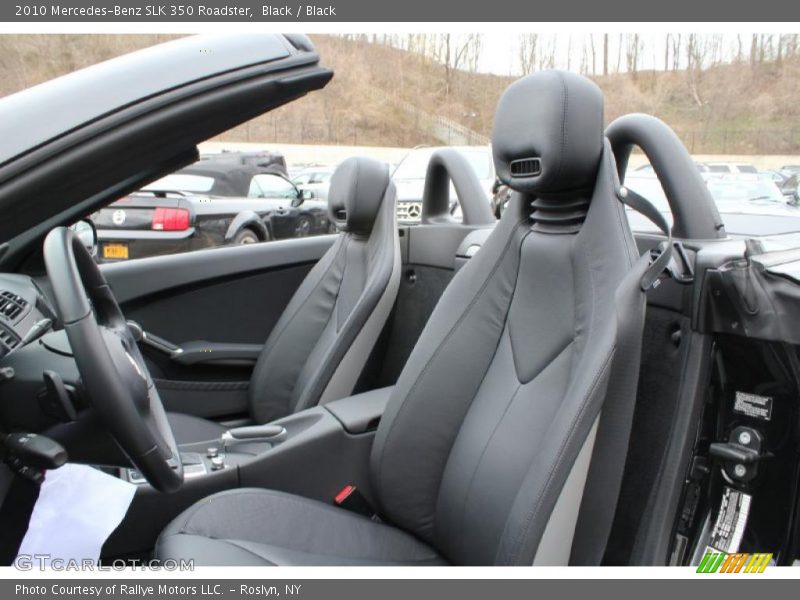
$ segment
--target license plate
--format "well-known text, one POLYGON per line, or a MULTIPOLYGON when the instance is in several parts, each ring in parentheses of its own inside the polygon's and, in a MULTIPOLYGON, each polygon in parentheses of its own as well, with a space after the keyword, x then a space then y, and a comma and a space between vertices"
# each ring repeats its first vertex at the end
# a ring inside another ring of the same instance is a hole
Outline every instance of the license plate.
POLYGON ((114 244, 105 244, 103 247, 103 258, 110 259, 125 260, 129 258, 129 250, 127 244, 112 243, 114 244))

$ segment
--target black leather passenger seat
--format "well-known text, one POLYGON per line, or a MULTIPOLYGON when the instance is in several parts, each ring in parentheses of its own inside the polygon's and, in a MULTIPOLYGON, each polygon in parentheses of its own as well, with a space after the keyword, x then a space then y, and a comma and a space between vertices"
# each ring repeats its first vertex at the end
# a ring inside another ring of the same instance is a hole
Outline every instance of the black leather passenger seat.
POLYGON ((294 503, 265 491, 244 490, 213 496, 188 509, 162 534, 157 551, 159 558, 189 558, 216 564, 384 564, 530 565, 535 564, 599 563, 616 503, 617 485, 585 487, 597 478, 614 481, 625 458, 604 450, 609 425, 624 436, 625 406, 630 406, 635 395, 645 298, 640 282, 650 260, 639 258, 618 193, 614 160, 604 134, 602 93, 594 83, 576 74, 553 71, 528 76, 511 85, 499 101, 492 140, 497 176, 514 191, 506 212, 479 252, 455 275, 426 325, 397 382, 378 429, 371 455, 372 489, 381 525, 312 500, 295 498, 294 503), (305 523, 319 523, 312 531, 305 523))

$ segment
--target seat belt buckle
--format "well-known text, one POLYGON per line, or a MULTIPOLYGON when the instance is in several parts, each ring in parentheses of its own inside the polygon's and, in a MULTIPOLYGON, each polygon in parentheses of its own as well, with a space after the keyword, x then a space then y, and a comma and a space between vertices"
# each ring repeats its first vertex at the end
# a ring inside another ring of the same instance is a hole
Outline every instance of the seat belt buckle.
POLYGON ((333 503, 337 506, 345 509, 368 517, 374 520, 378 520, 376 513, 374 509, 364 495, 358 490, 357 486, 351 485, 346 485, 335 495, 333 503))

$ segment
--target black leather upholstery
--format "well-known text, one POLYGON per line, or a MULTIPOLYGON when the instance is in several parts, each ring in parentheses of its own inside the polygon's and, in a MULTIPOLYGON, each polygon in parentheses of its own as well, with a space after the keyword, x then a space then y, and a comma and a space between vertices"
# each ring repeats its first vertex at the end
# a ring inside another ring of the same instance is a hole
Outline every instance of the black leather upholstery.
POLYGON ((573 191, 593 187, 603 146, 603 104, 601 91, 595 86, 586 86, 584 81, 559 71, 547 71, 515 81, 500 99, 492 137, 492 143, 496 172, 499 179, 516 191, 537 194, 548 194, 573 191), (532 176, 515 176, 511 174, 510 162, 530 158, 539 159, 541 172, 532 176), (533 129, 530 123, 536 123, 541 126, 533 129))
MULTIPOLYGON (((449 563, 519 565, 544 562, 567 563, 589 461, 578 460, 587 448, 592 461, 623 460, 620 456, 591 456, 595 432, 613 370, 623 368, 633 385, 618 387, 619 394, 635 394, 639 358, 626 353, 624 366, 615 361, 619 331, 641 338, 641 310, 625 311, 645 304, 639 281, 649 259, 639 258, 617 190, 616 170, 608 144, 603 139, 602 96, 593 82, 574 74, 553 72, 532 75, 511 86, 500 100, 493 143, 498 171, 515 192, 500 221, 481 249, 454 277, 427 323, 393 391, 378 430, 371 456, 372 489, 380 516, 432 548, 449 563), (542 160, 542 174, 534 177, 512 177, 508 164, 533 155, 542 160)), ((245 529, 224 523, 204 531, 210 537, 235 537, 245 529)), ((327 532, 320 530, 318 543, 325 543, 327 532)), ((257 515, 267 524, 278 519, 257 515)), ((169 531, 179 538, 180 524, 169 531)))
POLYGON ((388 184, 388 169, 385 164, 359 159, 350 159, 343 162, 332 175, 328 194, 329 212, 332 218, 342 230, 362 235, 369 235, 377 218, 378 212, 382 204, 382 199, 388 184))
POLYGON ((388 525, 377 523, 366 517, 316 501, 275 491, 256 489, 244 489, 217 494, 195 504, 175 519, 161 535, 156 548, 156 556, 193 559, 196 565, 348 565, 425 565, 446 564, 435 551, 412 536, 388 525))
MULTIPOLYGON (((334 397, 343 397, 350 394, 394 300, 399 274, 399 245, 395 213, 395 192, 386 164, 367 158, 358 157, 345 160, 336 170, 330 183, 329 211, 340 227, 341 233, 334 244, 309 273, 292 298, 270 334, 255 366, 249 387, 250 413, 255 422, 264 423, 319 403, 329 386, 335 387, 334 397), (349 361, 336 374, 347 355, 349 361)), ((185 415, 178 417, 170 417, 176 429, 175 436, 180 445, 204 441, 210 426, 207 420, 185 415)))

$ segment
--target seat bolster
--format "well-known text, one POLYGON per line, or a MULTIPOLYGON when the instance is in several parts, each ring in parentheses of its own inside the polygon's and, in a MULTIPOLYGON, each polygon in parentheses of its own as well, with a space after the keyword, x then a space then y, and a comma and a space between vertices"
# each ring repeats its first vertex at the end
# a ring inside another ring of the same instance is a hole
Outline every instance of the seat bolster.
POLYGON ((245 488, 215 494, 195 504, 178 516, 162 533, 156 545, 155 554, 159 560, 194 559, 196 565, 441 565, 445 562, 433 549, 406 533, 391 526, 322 502, 272 490, 245 488))

